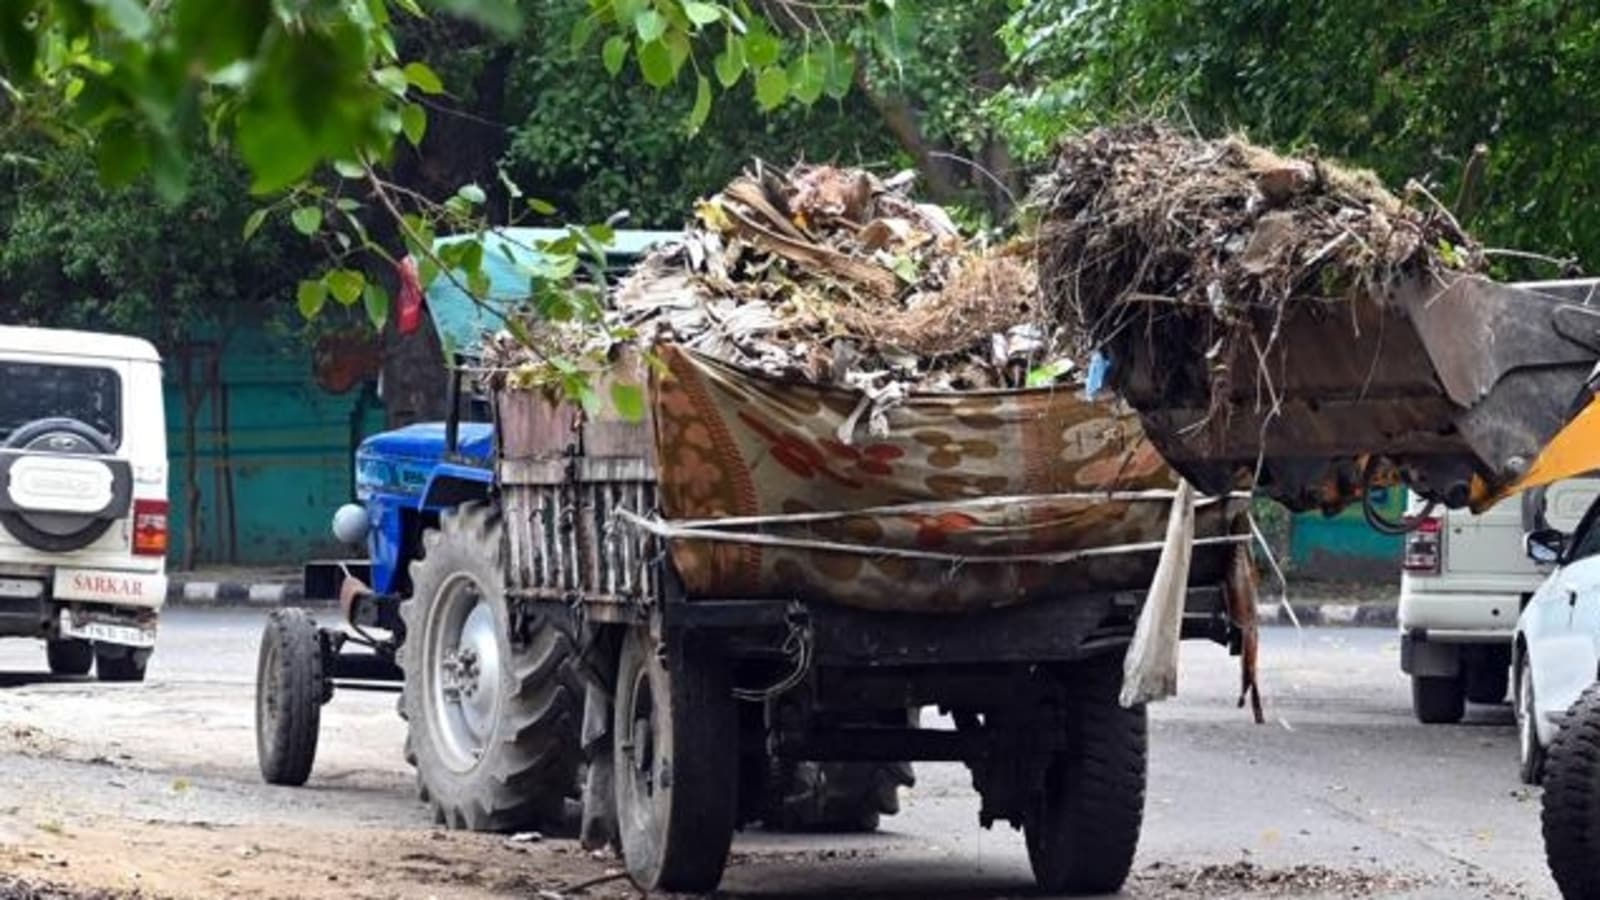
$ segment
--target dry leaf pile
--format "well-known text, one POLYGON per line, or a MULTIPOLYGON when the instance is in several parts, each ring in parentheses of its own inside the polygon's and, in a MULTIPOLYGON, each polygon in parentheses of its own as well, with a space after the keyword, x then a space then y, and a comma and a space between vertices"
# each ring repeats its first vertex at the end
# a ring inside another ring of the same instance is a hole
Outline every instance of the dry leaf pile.
POLYGON ((1284 157, 1236 138, 1204 140, 1157 125, 1140 124, 1094 130, 1062 144, 1052 172, 1037 185, 1034 198, 1044 214, 1039 235, 1040 281, 1045 302, 1060 321, 1073 322, 1094 345, 1111 348, 1114 362, 1120 341, 1150 341, 1156 346, 1147 358, 1192 362, 1201 355, 1225 361, 1225 343, 1252 335, 1260 342, 1268 341, 1288 304, 1310 304, 1332 309, 1358 297, 1380 298, 1400 280, 1482 269, 1481 249, 1444 208, 1413 183, 1405 201, 1389 192, 1371 172, 1351 171, 1317 159, 1284 157))
POLYGON ((622 284, 612 299, 615 316, 648 343, 672 341, 749 369, 877 392, 986 389, 1021 385, 1030 370, 1053 353, 1051 329, 1042 322, 1031 259, 1012 253, 982 250, 965 239, 941 207, 916 202, 909 193, 910 173, 885 180, 859 169, 804 164, 783 172, 758 164, 713 197, 700 202, 681 242, 652 253, 622 284))

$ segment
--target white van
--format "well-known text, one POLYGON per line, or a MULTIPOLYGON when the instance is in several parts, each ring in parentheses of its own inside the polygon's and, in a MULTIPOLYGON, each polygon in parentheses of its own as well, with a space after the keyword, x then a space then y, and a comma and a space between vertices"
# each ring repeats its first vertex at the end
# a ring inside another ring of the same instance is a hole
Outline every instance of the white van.
MULTIPOLYGON (((1476 516, 1466 510, 1444 510, 1426 519, 1404 539, 1399 622, 1402 633, 1401 668, 1411 677, 1414 714, 1422 723, 1455 723, 1464 716, 1465 702, 1496 704, 1507 700, 1514 633, 1520 613, 1550 569, 1533 563, 1524 551, 1523 534, 1536 525, 1572 532, 1600 490, 1600 479, 1582 478, 1560 482, 1527 498, 1534 506, 1513 497, 1476 516)), ((1420 514, 1424 505, 1413 497, 1408 514, 1420 514)))
POLYGON ((84 675, 93 667, 103 681, 142 681, 155 642, 157 618, 166 598, 165 556, 168 542, 167 465, 160 360, 152 344, 135 338, 95 333, 0 326, 0 636, 45 639, 49 668, 57 674, 84 675))

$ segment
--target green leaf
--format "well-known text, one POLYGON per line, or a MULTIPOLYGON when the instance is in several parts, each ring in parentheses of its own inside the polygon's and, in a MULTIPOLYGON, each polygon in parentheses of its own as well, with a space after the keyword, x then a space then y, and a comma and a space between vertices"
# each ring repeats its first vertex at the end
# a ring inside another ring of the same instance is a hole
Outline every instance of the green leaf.
POLYGON ((430 95, 438 95, 444 93, 444 86, 438 75, 426 64, 419 62, 409 62, 403 69, 405 80, 420 91, 430 95))
POLYGON ((258 232, 265 222, 270 210, 264 207, 255 210, 248 216, 243 227, 242 238, 246 243, 258 232))
POLYGON ((303 280, 298 283, 297 294, 297 306, 303 317, 309 320, 315 318, 321 311, 326 301, 328 294, 328 287, 322 281, 312 280, 303 280))
POLYGON ((530 209, 536 214, 544 216, 556 215, 557 208, 549 201, 538 198, 528 198, 527 203, 530 209))
POLYGON ((795 99, 808 106, 813 104, 822 96, 826 83, 826 73, 823 60, 813 53, 807 52, 793 61, 788 72, 791 92, 795 99))
POLYGON ((647 43, 658 40, 666 33, 668 26, 668 20, 653 8, 647 7, 639 12, 633 20, 634 27, 641 43, 647 43))
POLYGON ((291 220, 294 228, 302 234, 308 236, 314 235, 321 227, 323 220, 323 211, 317 206, 304 206, 296 209, 291 213, 291 220))
POLYGON ((475 183, 469 183, 458 189, 456 196, 473 205, 480 205, 487 201, 486 195, 483 189, 475 183))
POLYGON ((365 179, 367 174, 365 169, 358 163, 345 160, 337 160, 332 164, 335 171, 344 178, 355 180, 365 179))
POLYGON ((581 17, 575 22, 569 37, 569 46, 574 54, 581 52, 588 44, 597 28, 599 21, 597 15, 589 14, 581 17))
POLYGON ((685 0, 683 7, 685 15, 697 26, 703 26, 711 24, 722 18, 722 12, 719 7, 711 3, 699 2, 695 0, 685 0))
POLYGON ((386 66, 373 71, 373 77, 378 85, 397 97, 403 97, 408 89, 408 82, 405 74, 401 69, 391 66, 386 66))
POLYGON ((856 61, 852 52, 835 46, 829 56, 826 68, 825 91, 830 98, 840 100, 848 95, 853 85, 856 66, 856 61))
POLYGON ((126 123, 116 123, 104 130, 99 137, 97 152, 98 169, 102 179, 110 186, 126 186, 148 167, 150 160, 150 150, 140 131, 126 123))
POLYGON ((346 306, 354 304, 361 296, 366 283, 364 275, 358 271, 346 269, 336 269, 327 273, 323 279, 328 289, 339 303, 346 306))
POLYGON ((724 50, 715 57, 713 64, 714 71, 720 84, 725 88, 731 88, 739 81, 746 68, 744 41, 730 32, 725 44, 724 50))
POLYGON ((377 284, 369 283, 364 288, 362 292, 365 311, 375 330, 382 331, 388 319, 390 308, 390 296, 384 288, 377 284))
POLYGON ((671 51, 662 41, 654 41, 640 46, 637 53, 640 70, 646 82, 651 86, 659 89, 671 84, 674 79, 674 70, 671 51))
POLYGON ((611 401, 618 414, 628 421, 637 422, 643 419, 645 411, 645 401, 643 387, 637 384, 617 382, 612 384, 610 391, 611 401))
POLYGON ((110 24, 125 37, 138 41, 143 40, 149 36, 152 28, 152 20, 144 6, 135 0, 89 0, 89 4, 98 9, 110 24))
POLYGON ((759 73, 756 80, 756 97, 759 105, 763 111, 771 111, 782 105, 788 97, 789 83, 788 77, 782 67, 770 66, 759 73))
POLYGON ((710 113, 712 102, 712 97, 710 81, 703 75, 698 75, 697 80, 696 95, 694 105, 688 117, 688 131, 690 135, 696 134, 705 123, 710 113))
POLYGON ((746 59, 752 67, 760 68, 770 66, 776 63, 781 53, 781 43, 777 37, 764 30, 753 30, 744 38, 746 50, 746 59))
POLYGON ((614 77, 619 74, 626 60, 628 49, 628 40, 620 35, 613 35, 605 41, 602 50, 602 59, 604 67, 610 76, 614 77))
POLYGON ((407 103, 401 110, 401 124, 402 130, 408 141, 415 147, 420 147, 427 131, 428 121, 426 112, 420 105, 407 103))

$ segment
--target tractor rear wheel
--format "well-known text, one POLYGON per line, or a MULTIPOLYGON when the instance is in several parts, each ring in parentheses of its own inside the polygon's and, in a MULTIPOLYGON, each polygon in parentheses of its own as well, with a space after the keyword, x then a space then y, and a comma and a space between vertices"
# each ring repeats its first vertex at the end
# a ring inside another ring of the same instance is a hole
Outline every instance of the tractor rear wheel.
POLYGON ((574 648, 560 605, 540 603, 525 606, 517 635, 505 590, 502 527, 498 509, 477 501, 443 514, 440 528, 424 534, 422 559, 411 564, 413 594, 399 607, 408 634, 398 658, 405 673, 404 695, 409 751, 415 754, 420 795, 427 797, 438 823, 478 831, 559 830, 567 826, 566 800, 576 794, 582 757, 579 746, 582 698, 572 690, 570 674, 574 648))

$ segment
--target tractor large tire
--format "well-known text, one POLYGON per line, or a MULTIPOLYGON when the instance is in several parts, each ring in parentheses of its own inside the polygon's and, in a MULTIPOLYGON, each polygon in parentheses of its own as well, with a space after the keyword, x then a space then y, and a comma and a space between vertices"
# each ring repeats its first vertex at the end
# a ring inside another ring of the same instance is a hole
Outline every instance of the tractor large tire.
POLYGON ((715 889, 725 867, 738 814, 738 712, 732 692, 731 674, 726 661, 703 649, 674 644, 663 655, 644 628, 632 628, 624 641, 620 655, 613 719, 613 771, 620 842, 628 873, 641 890, 702 893, 715 889))
POLYGON ((1123 675, 1120 655, 1108 655, 1078 663, 1064 674, 1069 745, 1051 761, 1045 775, 1045 786, 1024 824, 1028 855, 1039 887, 1047 894, 1097 894, 1118 892, 1131 869, 1142 824, 1147 762, 1147 723, 1145 707, 1122 708, 1118 696, 1123 675))
POLYGON ((258 658, 255 713, 258 763, 266 783, 289 786, 303 786, 313 768, 319 736, 321 707, 329 698, 329 687, 324 677, 321 642, 316 624, 305 609, 291 608, 272 612, 263 631, 258 658))
POLYGON ((93 665, 95 657, 92 643, 86 640, 69 638, 48 641, 46 646, 48 667, 51 673, 56 675, 81 676, 89 673, 93 665))
POLYGON ((407 637, 398 658, 405 675, 404 699, 408 726, 408 751, 415 754, 420 794, 430 803, 437 823, 474 831, 559 830, 567 826, 566 801, 576 794, 582 757, 579 745, 582 698, 570 688, 574 648, 562 608, 554 604, 528 604, 516 637, 505 591, 502 527, 498 510, 485 503, 470 503, 443 515, 440 528, 423 534, 423 558, 411 564, 412 594, 400 607, 407 637))
POLYGON ((1543 781, 1542 822, 1547 863, 1564 900, 1600 900, 1600 685, 1591 685, 1569 711, 1547 751, 1543 781))

